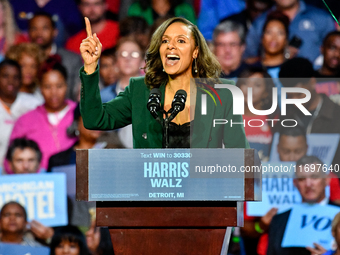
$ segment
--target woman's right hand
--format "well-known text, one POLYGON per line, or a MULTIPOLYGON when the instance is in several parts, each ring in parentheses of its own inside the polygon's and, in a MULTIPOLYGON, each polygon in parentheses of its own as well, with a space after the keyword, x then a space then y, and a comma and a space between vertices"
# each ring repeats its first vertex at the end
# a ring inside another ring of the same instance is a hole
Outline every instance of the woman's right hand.
POLYGON ((87 34, 87 38, 83 40, 81 44, 80 45, 80 52, 84 62, 84 71, 88 74, 92 74, 96 69, 100 55, 101 55, 102 45, 99 40, 99 39, 96 34, 92 34, 91 25, 89 20, 86 16, 85 18, 86 30, 87 34))

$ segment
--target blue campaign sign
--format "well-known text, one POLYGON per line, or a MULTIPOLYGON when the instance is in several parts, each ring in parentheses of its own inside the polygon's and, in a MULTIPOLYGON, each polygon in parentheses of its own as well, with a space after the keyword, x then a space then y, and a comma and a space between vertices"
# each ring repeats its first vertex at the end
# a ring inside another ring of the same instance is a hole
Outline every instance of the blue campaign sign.
POLYGON ((0 179, 0 208, 7 202, 12 201, 16 201, 23 205, 27 212, 28 222, 34 219, 47 226, 55 226, 68 225, 67 215, 66 180, 64 173, 53 173, 49 174, 26 174, 18 175, 20 174, 3 176, 0 179))
POLYGON ((14 244, 0 243, 0 255, 49 255, 50 253, 50 249, 46 247, 32 247, 24 245, 14 244))
POLYGON ((305 204, 295 205, 292 209, 286 227, 281 245, 283 247, 314 247, 313 243, 317 243, 323 246, 327 250, 331 249, 331 244, 333 239, 331 231, 331 224, 334 217, 340 210, 339 207, 329 205, 309 204, 303 203, 305 204))
POLYGON ((267 162, 262 164, 262 171, 268 170, 268 172, 263 172, 262 185, 262 201, 258 202, 247 202, 247 215, 252 216, 262 216, 266 214, 272 207, 278 208, 278 213, 284 212, 292 207, 293 205, 301 203, 301 196, 296 188, 293 183, 294 171, 295 162, 267 162), (269 172, 270 169, 274 169, 273 171, 274 172, 269 172), (278 170, 276 173, 274 170, 276 169, 278 170))

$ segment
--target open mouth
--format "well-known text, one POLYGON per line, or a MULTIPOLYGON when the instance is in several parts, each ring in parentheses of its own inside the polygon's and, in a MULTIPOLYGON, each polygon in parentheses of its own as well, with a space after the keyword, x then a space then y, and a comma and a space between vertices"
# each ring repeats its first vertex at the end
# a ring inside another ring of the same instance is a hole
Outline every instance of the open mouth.
POLYGON ((168 54, 166 57, 166 64, 172 66, 176 64, 180 59, 181 58, 177 55, 168 54))

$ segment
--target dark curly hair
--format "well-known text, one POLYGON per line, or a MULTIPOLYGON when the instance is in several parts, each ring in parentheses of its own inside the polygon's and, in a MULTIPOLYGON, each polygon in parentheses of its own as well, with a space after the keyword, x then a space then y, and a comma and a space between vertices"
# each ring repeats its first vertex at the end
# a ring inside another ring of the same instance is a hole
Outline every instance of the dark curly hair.
POLYGON ((145 83, 152 88, 158 88, 160 85, 168 82, 168 74, 163 71, 163 67, 159 51, 161 44, 163 35, 167 28, 172 24, 178 22, 182 23, 187 26, 190 30, 195 41, 195 44, 198 48, 197 67, 198 73, 193 72, 194 68, 192 68, 192 76, 195 78, 219 78, 221 71, 221 67, 219 63, 216 58, 210 50, 203 36, 196 26, 186 19, 179 17, 175 17, 167 20, 161 24, 152 36, 149 48, 148 48, 146 56, 146 63, 145 70, 146 68, 145 83))
POLYGON ((48 71, 55 70, 61 73, 65 80, 66 81, 68 76, 66 68, 61 64, 61 57, 58 55, 53 55, 46 59, 44 63, 42 65, 40 69, 40 79, 42 78, 43 74, 47 73, 48 71))
POLYGON ((66 241, 77 243, 79 247, 79 254, 84 255, 90 255, 90 253, 87 246, 85 237, 82 233, 76 226, 68 225, 69 226, 64 226, 57 229, 54 234, 51 241, 50 246, 50 255, 55 255, 55 250, 61 242, 66 241))
POLYGON ((281 22, 284 27, 286 35, 286 38, 289 38, 289 26, 290 22, 289 18, 285 14, 280 11, 277 10, 269 13, 263 26, 262 33, 262 37, 264 33, 264 32, 268 25, 271 21, 277 21, 281 22))

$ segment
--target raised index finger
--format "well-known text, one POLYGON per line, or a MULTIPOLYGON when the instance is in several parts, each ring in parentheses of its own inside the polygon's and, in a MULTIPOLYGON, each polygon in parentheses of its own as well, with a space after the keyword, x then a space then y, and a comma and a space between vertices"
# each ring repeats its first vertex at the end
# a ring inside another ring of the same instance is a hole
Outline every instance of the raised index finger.
POLYGON ((92 37, 92 31, 90 22, 88 18, 86 17, 85 16, 85 21, 86 27, 87 37, 92 37))

